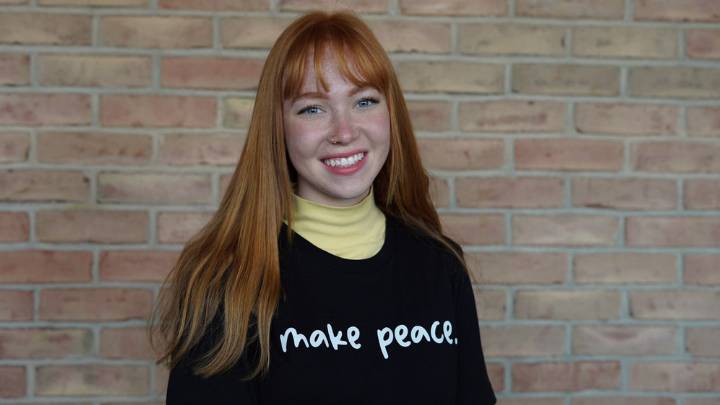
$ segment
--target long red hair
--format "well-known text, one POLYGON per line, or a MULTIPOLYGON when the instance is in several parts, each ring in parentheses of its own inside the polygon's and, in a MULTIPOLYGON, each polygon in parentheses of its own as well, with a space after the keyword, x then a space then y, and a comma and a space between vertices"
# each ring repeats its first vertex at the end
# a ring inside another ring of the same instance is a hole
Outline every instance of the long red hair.
POLYGON ((339 70, 356 85, 370 85, 382 92, 386 98, 390 117, 390 145, 387 160, 373 182, 374 201, 382 212, 431 237, 453 252, 464 265, 462 249, 442 233, 441 225, 429 194, 429 178, 422 164, 405 101, 391 62, 381 45, 366 24, 349 12, 326 13, 314 12, 301 17, 287 27, 270 50, 261 75, 245 145, 226 192, 211 220, 188 241, 164 283, 148 329, 151 343, 155 348, 158 336, 162 341, 158 363, 165 362, 172 368, 198 344, 213 320, 220 315, 223 322, 216 343, 198 358, 193 370, 198 374, 207 377, 227 370, 237 363, 250 343, 260 341, 259 359, 247 379, 267 372, 270 364, 270 325, 281 295, 278 241, 283 219, 288 219, 287 238, 291 237, 292 218, 291 205, 297 174, 288 159, 284 137, 282 103, 285 98, 297 96, 301 88, 308 58, 313 59, 321 84, 325 87, 320 66, 325 52, 332 52, 339 62, 339 70), (255 333, 250 334, 251 326, 255 326, 255 333))

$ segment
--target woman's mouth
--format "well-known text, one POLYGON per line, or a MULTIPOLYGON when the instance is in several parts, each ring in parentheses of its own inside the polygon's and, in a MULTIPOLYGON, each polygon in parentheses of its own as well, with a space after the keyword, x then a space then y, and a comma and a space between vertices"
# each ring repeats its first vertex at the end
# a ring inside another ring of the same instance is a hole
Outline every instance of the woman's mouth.
POLYGON ((324 159, 322 162, 326 169, 328 169, 331 173, 345 175, 354 173, 364 166, 368 152, 359 152, 359 153, 343 158, 324 159))

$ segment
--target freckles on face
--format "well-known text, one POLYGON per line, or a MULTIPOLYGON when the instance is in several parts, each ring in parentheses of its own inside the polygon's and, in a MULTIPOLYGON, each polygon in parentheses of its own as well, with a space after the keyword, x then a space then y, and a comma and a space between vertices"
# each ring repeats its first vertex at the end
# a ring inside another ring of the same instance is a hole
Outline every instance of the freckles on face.
POLYGON ((283 100, 283 116, 286 146, 292 164, 298 173, 297 194, 304 198, 331 205, 348 205, 358 201, 364 197, 384 164, 389 151, 390 123, 388 107, 384 96, 379 90, 369 86, 358 86, 344 77, 337 69, 337 62, 332 58, 325 58, 322 64, 323 76, 328 86, 327 90, 317 83, 313 63, 308 63, 300 97, 283 100), (339 155, 347 160, 326 160, 339 155))

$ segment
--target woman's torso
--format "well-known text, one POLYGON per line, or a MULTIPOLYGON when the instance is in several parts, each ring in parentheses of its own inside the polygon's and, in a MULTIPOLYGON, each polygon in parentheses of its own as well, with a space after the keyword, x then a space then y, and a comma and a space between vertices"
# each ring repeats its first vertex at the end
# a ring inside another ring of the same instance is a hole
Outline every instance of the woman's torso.
POLYGON ((454 401, 457 364, 457 345, 453 344, 454 335, 448 331, 454 323, 454 300, 449 270, 445 269, 440 255, 402 231, 394 221, 388 220, 385 245, 376 255, 368 259, 354 260, 340 258, 322 250, 296 234, 292 249, 281 240, 281 276, 284 295, 271 326, 271 364, 268 376, 259 381, 258 392, 262 404, 320 403, 366 403, 371 404, 407 402, 416 399, 422 403, 448 404, 454 401))

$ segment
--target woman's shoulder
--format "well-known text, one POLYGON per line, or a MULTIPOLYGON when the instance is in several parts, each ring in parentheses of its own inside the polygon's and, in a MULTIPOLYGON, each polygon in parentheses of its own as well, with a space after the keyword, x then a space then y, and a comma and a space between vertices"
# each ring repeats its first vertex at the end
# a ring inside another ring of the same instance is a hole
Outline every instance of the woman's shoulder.
MULTIPOLYGON (((445 245, 422 230, 404 223, 400 220, 395 218, 390 218, 396 228, 397 247, 401 250, 408 251, 413 259, 418 262, 422 262, 426 263, 440 261, 443 265, 454 267, 460 263, 458 259, 453 252, 445 245)), ((451 238, 443 235, 444 239, 458 252, 462 253, 462 247, 455 241, 451 238)))

